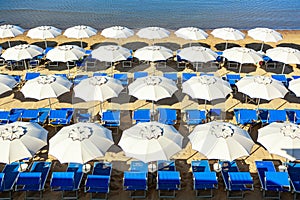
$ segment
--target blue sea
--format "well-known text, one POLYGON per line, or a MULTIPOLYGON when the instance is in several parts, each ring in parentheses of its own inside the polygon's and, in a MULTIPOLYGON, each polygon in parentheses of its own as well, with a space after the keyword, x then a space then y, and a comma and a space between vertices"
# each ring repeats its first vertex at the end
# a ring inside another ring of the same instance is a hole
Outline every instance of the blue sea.
POLYGON ((62 29, 79 24, 89 25, 97 29, 101 29, 115 25, 120 25, 135 29, 150 26, 159 26, 171 29, 175 29, 188 26, 195 26, 204 29, 211 29, 221 27, 233 27, 239 29, 248 29, 256 27, 267 27, 277 29, 300 29, 300 0, 0 0, 0 24, 16 24, 26 29, 42 25, 52 25, 62 29))

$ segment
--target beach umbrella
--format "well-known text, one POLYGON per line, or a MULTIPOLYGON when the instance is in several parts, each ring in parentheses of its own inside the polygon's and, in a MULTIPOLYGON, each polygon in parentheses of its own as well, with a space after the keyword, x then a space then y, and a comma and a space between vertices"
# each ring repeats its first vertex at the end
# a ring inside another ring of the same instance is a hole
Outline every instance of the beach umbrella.
POLYGON ((104 45, 106 46, 101 46, 91 52, 91 58, 106 62, 110 62, 111 64, 112 72, 113 74, 113 68, 112 63, 115 62, 124 60, 128 60, 126 59, 131 56, 131 52, 128 49, 121 46, 113 45, 104 45))
POLYGON ((118 39, 126 38, 130 37, 134 35, 134 31, 126 27, 120 26, 111 26, 113 27, 105 28, 101 33, 101 35, 107 38, 111 38, 118 39))
POLYGON ((255 64, 263 60, 261 54, 257 52, 252 49, 241 47, 235 47, 228 49, 224 50, 222 56, 229 60, 230 61, 232 61, 240 63, 239 72, 240 74, 241 70, 242 64, 248 63, 255 64))
POLYGON ((159 160, 167 160, 182 149, 182 145, 183 137, 173 126, 164 124, 157 122, 154 121, 150 122, 138 123, 130 128, 123 131, 121 138, 118 144, 122 149, 125 153, 126 156, 135 158, 140 160, 146 163, 159 160))
POLYGON ((240 31, 236 29, 232 28, 216 28, 218 29, 214 29, 211 33, 214 37, 222 39, 226 41, 225 49, 227 49, 228 40, 233 40, 235 41, 240 40, 245 38, 245 34, 240 31))
POLYGON ((0 152, 1 150, 0 158, 0 162, 5 163, 11 163, 26 158, 30 158, 39 150, 43 147, 47 145, 47 139, 48 131, 41 127, 38 123, 24 122, 15 122, 10 124, 0 125, 0 152))
MULTIPOLYGON (((186 28, 181 28, 174 32, 177 37, 183 38, 183 39, 192 41, 192 40, 196 41, 197 40, 202 40, 207 38, 208 36, 208 34, 204 31, 201 29, 194 27, 184 27, 186 28)), ((190 44, 191 46, 191 43, 190 44)))
POLYGON ((134 56, 140 60, 150 61, 152 62, 166 60, 171 57, 173 56, 173 54, 172 50, 169 49, 162 46, 146 46, 135 51, 134 56))
POLYGON ((192 62, 203 62, 205 63, 216 60, 216 59, 218 56, 218 54, 211 50, 211 49, 199 46, 191 46, 193 47, 189 47, 181 49, 178 53, 178 56, 182 57, 180 58, 192 62))
POLYGON ((50 97, 51 98, 56 98, 61 95, 65 93, 70 91, 72 84, 68 79, 58 76, 53 75, 49 75, 47 76, 40 76, 36 78, 27 81, 22 88, 21 91, 25 97, 26 98, 33 98, 39 100, 45 99, 48 98, 49 100, 49 107, 51 107, 50 97))
POLYGON ((62 31, 59 29, 55 27, 51 26, 41 26, 33 28, 28 31, 27 36, 33 39, 43 39, 45 43, 45 47, 47 48, 47 42, 46 40, 50 38, 54 38, 60 35, 62 31))
POLYGON ((9 48, 0 56, 6 60, 20 61, 22 60, 24 61, 25 69, 27 69, 26 62, 25 60, 27 59, 31 59, 34 57, 43 53, 43 49, 35 45, 24 44, 20 44, 9 48))
POLYGON ((143 38, 151 40, 160 39, 164 38, 169 37, 170 33, 169 31, 163 28, 159 27, 145 27, 147 28, 143 28, 138 31, 137 34, 140 38, 143 38))
POLYGON ((261 144, 267 149, 269 153, 278 155, 286 158, 289 160, 293 161, 297 159, 300 159, 300 126, 292 123, 286 122, 282 123, 274 122, 258 130, 258 137, 257 141, 261 144))
POLYGON ((74 94, 75 92, 75 97, 81 98, 85 101, 100 101, 100 111, 102 114, 102 102, 106 101, 108 99, 115 97, 117 97, 123 89, 122 83, 118 80, 110 77, 104 76, 94 76, 96 77, 91 77, 83 80, 77 85, 73 88, 74 94))
POLYGON ((88 38, 97 34, 97 30, 89 26, 82 25, 78 25, 66 29, 63 35, 64 35, 69 38, 81 39, 81 47, 83 47, 82 43, 82 39, 84 38, 88 38))
POLYGON ((138 78, 128 86, 129 94, 141 100, 151 100, 152 102, 152 109, 154 113, 154 101, 158 101, 158 100, 170 97, 175 93, 178 89, 174 81, 171 80, 167 78, 158 76, 148 76, 146 77, 138 78))
POLYGON ((0 95, 8 91, 11 91, 13 87, 14 88, 17 84, 17 81, 13 78, 15 77, 9 76, 11 75, 0 74, 0 95))
POLYGON ((84 164, 93 159, 104 156, 107 150, 114 144, 112 136, 111 130, 104 127, 99 124, 93 123, 84 123, 80 122, 78 123, 64 127, 52 137, 49 141, 49 154, 53 156, 58 159, 62 163, 67 163, 72 162, 84 164))
POLYGON ((300 97, 300 79, 298 78, 299 79, 294 79, 289 82, 289 84, 288 89, 292 91, 297 97, 300 97))
POLYGON ((75 45, 62 45, 64 46, 59 46, 52 49, 47 53, 46 58, 52 61, 53 62, 66 62, 69 73, 70 73, 69 65, 68 62, 71 61, 76 61, 83 57, 85 54, 85 50, 82 48, 75 45))
POLYGON ((286 63, 287 64, 300 64, 300 52, 299 50, 287 47, 275 47, 275 48, 267 50, 266 53, 266 55, 272 59, 274 61, 280 62, 284 63, 282 71, 282 75, 284 72, 286 63))
POLYGON ((257 40, 262 41, 261 50, 262 52, 265 41, 266 42, 277 42, 283 39, 282 35, 278 32, 272 29, 266 28, 253 28, 255 29, 248 30, 248 35, 254 39, 257 40))
POLYGON ((193 98, 194 99, 204 99, 205 101, 205 110, 206 108, 206 101, 209 101, 217 99, 226 98, 226 96, 232 92, 232 90, 230 84, 226 81, 225 81, 221 78, 214 76, 210 76, 205 75, 201 76, 193 77, 183 83, 182 86, 183 89, 182 92, 187 94, 193 98))
POLYGON ((247 131, 241 128, 230 123, 220 122, 214 121, 205 124, 197 125, 190 135, 188 137, 192 145, 192 149, 196 150, 204 155, 209 159, 216 159, 232 161, 238 158, 249 155, 254 144, 250 136, 247 131))
MULTIPOLYGON (((20 27, 15 25, 10 25, 6 24, 8 25, 0 25, 0 38, 12 38, 17 36, 18 35, 23 34, 24 30, 20 27)), ((9 47, 11 47, 10 42, 8 39, 8 43, 9 47)))
POLYGON ((279 98, 283 98, 288 91, 281 81, 279 81, 269 77, 263 76, 247 76, 245 77, 244 77, 235 84, 237 87, 239 92, 243 93, 247 95, 252 98, 257 98, 259 99, 258 103, 258 107, 259 107, 260 99, 273 100, 271 99, 279 98))

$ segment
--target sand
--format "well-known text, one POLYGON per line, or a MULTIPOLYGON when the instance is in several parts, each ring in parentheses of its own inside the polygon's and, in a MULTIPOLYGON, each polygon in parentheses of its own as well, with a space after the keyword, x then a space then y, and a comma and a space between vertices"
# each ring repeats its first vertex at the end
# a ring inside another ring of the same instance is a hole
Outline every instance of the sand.
MULTIPOLYGON (((184 120, 184 110, 194 108, 204 109, 204 101, 196 101, 179 91, 170 99, 162 100, 156 103, 155 107, 168 107, 175 108, 181 111, 180 120, 177 121, 176 127, 184 137, 183 150, 172 157, 172 159, 176 159, 176 164, 177 168, 180 172, 182 181, 182 189, 178 191, 176 199, 194 199, 192 176, 190 168, 190 164, 192 160, 205 159, 205 157, 192 149, 187 137, 189 134, 188 128, 184 120)), ((101 160, 112 162, 114 170, 113 171, 109 199, 130 199, 127 192, 123 191, 122 186, 123 171, 128 170, 132 159, 125 156, 122 150, 117 145, 113 145, 103 158, 95 159, 94 161, 101 160)), ((132 110, 140 108, 151 108, 151 102, 136 100, 125 93, 121 93, 119 97, 103 103, 103 109, 118 109, 122 110, 121 117, 122 120, 119 133, 113 133, 115 144, 117 144, 120 138, 122 130, 129 128, 132 124, 131 120, 132 110)), ((255 190, 246 193, 246 199, 261 199, 260 185, 256 172, 254 164, 254 160, 269 159, 276 160, 277 165, 286 159, 278 156, 271 155, 260 145, 256 144, 253 148, 251 154, 242 161, 239 161, 240 167, 245 171, 250 170, 255 182, 255 190)), ((0 109, 8 110, 12 108, 33 108, 48 107, 48 99, 39 101, 29 99, 25 99, 17 87, 13 92, 9 92, 1 95, 0 109)), ((256 104, 243 103, 241 95, 231 95, 226 100, 214 101, 207 105, 207 109, 212 107, 221 108, 227 113, 223 120, 235 123, 232 112, 234 108, 256 108, 256 104)), ((99 102, 83 102, 73 96, 72 92, 63 95, 57 99, 51 99, 51 104, 52 108, 70 107, 79 108, 84 108, 95 115, 99 112, 99 102)), ((88 39, 83 39, 86 49, 94 48, 98 44, 118 43, 135 50, 137 47, 148 45, 149 41, 141 39, 136 36, 126 39, 120 40, 106 39, 99 34, 88 39)), ((194 70, 190 68, 182 69, 177 69, 175 62, 169 62, 167 68, 155 70, 155 66, 147 64, 135 65, 132 69, 126 69, 131 79, 133 71, 147 71, 149 74, 162 75, 163 72, 168 71, 181 73, 186 71, 190 72, 194 70)), ((271 108, 275 109, 298 108, 300 100, 289 94, 285 99, 275 99, 271 101, 262 101, 259 108, 271 108)), ((284 39, 277 43, 267 43, 264 47, 288 46, 300 49, 300 31, 288 30, 278 30, 283 35, 284 39)), ((173 30, 170 37, 165 39, 154 41, 155 43, 164 45, 170 48, 174 51, 180 47, 189 45, 189 41, 175 37, 173 30)), ((267 70, 258 66, 245 66, 242 70, 242 75, 246 74, 271 76, 274 73, 279 73, 281 69, 267 70)), ((62 165, 52 157, 47 155, 47 146, 34 157, 34 160, 44 160, 53 161, 52 171, 62 171, 66 169, 66 164, 62 165)), ((224 41, 209 35, 209 39, 198 41, 198 42, 215 50, 219 51, 220 43, 224 46, 224 41)), ((237 44, 241 46, 254 46, 258 51, 260 47, 260 43, 247 36, 244 40, 238 41, 230 41, 229 43, 237 44)), ((28 71, 37 71, 44 74, 68 73, 65 67, 60 67, 59 70, 49 69, 43 66, 28 71)), ((219 189, 214 191, 215 195, 213 199, 225 199, 225 194, 223 181, 219 175, 219 189)), ((48 42, 60 44, 75 43, 76 39, 69 39, 64 36, 60 36, 54 39, 49 39, 48 42)), ((49 179, 45 188, 44 199, 49 199, 60 198, 60 194, 56 192, 50 192, 49 179)), ((44 41, 34 40, 22 35, 12 39, 12 43, 26 42, 31 44, 37 42, 42 43, 44 41)), ((149 182, 149 191, 147 195, 147 199, 158 199, 155 183, 149 182)), ((219 76, 223 76, 228 73, 236 73, 237 71, 227 70, 224 66, 219 69, 213 69, 207 72, 214 73, 219 76)), ((11 70, 1 67, 0 72, 4 73, 24 76, 26 71, 21 69, 11 70)), ((293 65, 287 67, 286 74, 289 78, 293 75, 300 75, 299 67, 293 65)), ((245 126, 256 143, 257 131, 261 126, 261 124, 257 124, 250 129, 245 126)), ((70 72, 71 78, 79 74, 87 74, 92 75, 92 71, 87 72, 73 67, 70 72)), ((83 189, 86 174, 83 180, 81 189, 79 194, 81 199, 89 198, 83 189)), ((49 132, 49 139, 55 134, 54 128, 49 126, 44 126, 49 132)), ((14 192, 14 199, 23 199, 25 194, 14 192)), ((116 73, 125 71, 122 67, 116 65, 113 72, 116 73)), ((291 199, 292 195, 289 193, 282 194, 282 199, 291 199)), ((111 73, 111 69, 109 68, 100 71, 111 73)), ((99 123, 99 119, 95 116, 94 121, 99 123)), ((197 43, 193 41, 193 46, 197 43)), ((1 43, 6 40, 0 40, 1 43)), ((93 161, 89 162, 93 165, 93 161)))

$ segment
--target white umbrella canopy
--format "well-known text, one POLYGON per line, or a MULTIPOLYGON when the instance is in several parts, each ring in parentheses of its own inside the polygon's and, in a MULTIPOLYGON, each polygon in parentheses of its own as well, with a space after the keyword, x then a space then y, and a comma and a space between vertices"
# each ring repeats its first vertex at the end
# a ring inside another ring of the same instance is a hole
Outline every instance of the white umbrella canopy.
POLYGON ((43 147, 47 145, 47 139, 48 131, 43 128, 37 123, 25 122, 14 122, 14 123, 2 125, 0 127, 0 152, 1 150, 0 158, 0 162, 5 163, 10 163, 26 158, 30 158, 39 150, 43 147))
POLYGON ((170 33, 169 31, 163 28, 159 27, 145 27, 147 28, 143 28, 138 31, 137 34, 140 38, 150 39, 150 40, 166 38, 167 37, 169 37, 170 33))
POLYGON ((122 136, 118 144, 124 151, 126 156, 135 158, 140 160, 146 163, 159 160, 167 160, 182 149, 182 144, 183 136, 172 126, 153 121, 154 122, 139 123, 128 129, 122 132, 122 136))
POLYGON ((245 34, 238 30, 233 28, 229 28, 227 27, 225 28, 220 28, 214 29, 211 33, 214 37, 219 38, 225 40, 226 40, 226 44, 225 49, 227 49, 227 41, 230 40, 234 40, 234 41, 243 39, 245 38, 245 34))
POLYGON ((157 61, 166 60, 171 57, 173 56, 173 54, 172 50, 169 49, 162 46, 146 46, 135 51, 134 56, 140 60, 150 61, 153 62, 157 61))
POLYGON ((175 30, 175 35, 178 37, 188 40, 202 40, 207 38, 208 36, 208 34, 204 31, 201 29, 194 27, 184 27, 186 28, 181 28, 176 31, 175 30))
POLYGON ((97 30, 89 26, 82 25, 78 25, 66 29, 63 35, 64 35, 69 38, 81 39, 81 47, 83 47, 82 43, 82 39, 84 38, 88 38, 97 34, 97 30))
POLYGON ((300 126, 292 123, 287 122, 283 123, 274 122, 258 130, 258 137, 257 141, 265 147, 269 152, 269 153, 278 155, 286 158, 289 160, 293 161, 297 159, 300 159, 300 126))
POLYGON ((230 61, 232 61, 240 63, 239 73, 240 73, 242 64, 246 63, 250 63, 255 64, 263 60, 262 55, 252 49, 241 47, 235 47, 228 49, 224 50, 222 56, 229 60, 230 61))
POLYGON ((62 31, 59 29, 53 26, 41 26, 30 29, 27 33, 27 36, 33 39, 41 39, 45 40, 45 47, 47 47, 47 42, 46 40, 50 38, 54 38, 60 35, 62 31))
POLYGON ((208 123, 196 126, 192 133, 188 136, 191 142, 192 146, 194 150, 198 151, 204 155, 209 159, 218 159, 232 161, 238 158, 249 155, 254 144, 254 143, 247 131, 244 130, 239 127, 229 123, 213 121, 208 123))
POLYGON ((17 85, 17 81, 12 76, 8 75, 0 74, 0 94, 2 94, 8 91, 13 90, 11 89, 17 85))
POLYGON ((75 61, 79 59, 85 55, 85 50, 75 45, 62 45, 64 46, 60 46, 56 47, 48 52, 46 56, 46 58, 52 61, 57 62, 62 62, 75 61))
POLYGON ((288 85, 289 90, 290 90, 298 97, 300 97, 300 79, 294 79, 289 82, 289 87, 288 85))
POLYGON ((213 100, 222 98, 226 98, 226 96, 232 92, 232 90, 230 84, 226 81, 225 81, 221 78, 213 76, 209 76, 205 75, 203 76, 199 76, 190 78, 190 79, 182 84, 182 88, 183 88, 182 92, 187 94, 193 98, 196 99, 202 99, 210 101, 213 100))
POLYGON ((127 58, 131 56, 131 54, 130 50, 121 46, 113 45, 104 45, 106 46, 101 46, 91 52, 91 58, 94 58, 101 61, 110 62, 115 62, 123 60, 127 60, 127 58))
POLYGON ((261 51, 262 51, 264 43, 267 42, 277 42, 283 39, 282 35, 278 32, 272 29, 266 28, 253 28, 255 29, 248 30, 248 35, 253 38, 253 39, 258 40, 263 42, 261 47, 261 51))
POLYGON ((11 60, 18 61, 32 58, 43 53, 43 49, 35 45, 24 44, 20 44, 13 47, 8 48, 1 56, 2 57, 6 60, 11 60))
POLYGON ((114 144, 111 131, 104 127, 99 124, 93 123, 80 123, 82 122, 68 126, 64 127, 54 136, 49 140, 49 154, 55 157, 62 163, 74 162, 83 164, 95 158, 104 156, 107 150, 114 144))
POLYGON ((199 46, 191 46, 193 47, 182 48, 178 54, 182 59, 187 60, 191 62, 204 62, 204 63, 216 60, 216 59, 218 56, 218 54, 211 50, 211 49, 199 46))
POLYGON ((300 64, 300 52, 299 50, 287 47, 275 47, 275 48, 267 50, 266 53, 266 55, 272 59, 274 61, 276 61, 284 63, 282 73, 284 73, 285 65, 286 64, 300 64))
POLYGON ((113 27, 105 28, 101 33, 101 35, 107 38, 111 38, 118 39, 126 38, 130 37, 134 35, 134 31, 126 27, 120 26, 111 26, 113 27))
MULTIPOLYGON (((23 34, 24 31, 25 30, 20 27, 19 26, 6 24, 7 25, 1 25, 0 28, 0 38, 12 38, 17 36, 18 35, 23 34)), ((11 47, 10 45, 10 41, 8 41, 9 48, 10 47, 11 47)))

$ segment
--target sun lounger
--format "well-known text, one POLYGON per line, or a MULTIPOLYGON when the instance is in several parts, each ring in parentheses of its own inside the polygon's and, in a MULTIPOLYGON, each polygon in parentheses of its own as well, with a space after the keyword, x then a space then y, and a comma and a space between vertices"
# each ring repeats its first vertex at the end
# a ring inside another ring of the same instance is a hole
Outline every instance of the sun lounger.
POLYGON ((150 109, 137 109, 139 110, 135 110, 133 113, 133 121, 134 119, 136 124, 142 122, 150 122, 151 120, 151 116, 150 109))
POLYGON ((167 78, 174 81, 177 85, 178 81, 177 73, 175 73, 165 72, 164 74, 163 72, 163 77, 167 78))
POLYGON ((235 161, 230 162, 226 161, 221 163, 222 168, 221 172, 223 179, 227 192, 227 198, 244 198, 244 192, 247 191, 253 190, 253 180, 249 172, 240 172, 237 166, 235 161), (240 192, 240 195, 236 195, 231 194, 234 192, 240 192))
POLYGON ((8 192, 10 196, 1 198, 2 199, 12 199, 12 193, 14 185, 19 174, 19 172, 18 170, 20 166, 20 163, 16 162, 10 164, 6 164, 3 170, 0 174, 0 191, 1 193, 8 192))
POLYGON ((21 116, 21 120, 24 121, 28 121, 33 120, 33 121, 37 120, 37 119, 39 115, 39 110, 37 109, 24 109, 21 116))
POLYGON ((260 121, 264 124, 268 124, 274 122, 285 122, 286 120, 286 111, 284 110, 278 110, 264 109, 260 109, 258 110, 259 116, 260 121))
POLYGON ((148 72, 140 71, 142 72, 134 72, 134 76, 133 80, 137 80, 135 79, 140 78, 148 76, 148 72))
POLYGON ((161 124, 162 123, 169 125, 173 125, 176 124, 177 116, 176 111, 175 109, 165 108, 159 108, 158 111, 159 113, 158 120, 161 124))
POLYGON ((49 124, 54 126, 61 125, 66 125, 70 124, 74 111, 74 109, 72 108, 60 108, 62 109, 54 110, 50 110, 49 119, 49 124))
POLYGON ((38 72, 26 72, 24 80, 26 81, 31 80, 40 76, 40 73, 38 72))
POLYGON ((118 133, 118 129, 120 125, 120 111, 118 110, 108 110, 102 113, 102 121, 105 123, 103 124, 105 127, 116 128, 118 133))
POLYGON ((66 172, 53 172, 52 175, 50 182, 50 186, 52 191, 61 191, 62 193, 62 198, 65 199, 78 199, 78 193, 83 175, 82 169, 83 165, 81 164, 73 163, 69 163, 68 167, 66 172), (75 192, 75 196, 65 196, 65 192, 75 192))
POLYGON ((196 125, 204 123, 206 119, 206 114, 205 110, 186 110, 186 119, 187 125, 196 125))
POLYGON ((6 124, 10 121, 9 120, 10 111, 0 111, 0 124, 6 124))
POLYGON ((45 183, 47 179, 51 166, 51 162, 34 162, 31 168, 30 172, 24 172, 20 173, 16 182, 15 187, 15 191, 25 191, 25 198, 28 199, 28 198, 33 199, 42 199, 42 193, 44 189, 45 183), (39 192, 39 197, 30 197, 28 196, 28 192, 39 192))
POLYGON ((193 180, 193 187, 196 193, 196 197, 203 198, 207 197, 209 198, 213 197, 213 189, 217 189, 218 187, 218 183, 217 176, 216 172, 211 172, 208 160, 203 160, 199 161, 192 161, 191 166, 192 166, 193 180), (208 190, 211 192, 208 194, 203 191, 207 191, 208 190))
POLYGON ((94 72, 93 75, 93 77, 100 76, 107 76, 108 74, 104 72, 94 72))
POLYGON ((281 192, 286 192, 290 191, 290 184, 288 174, 287 172, 277 172, 272 161, 255 161, 256 166, 259 178, 263 192, 263 197, 266 198, 271 198, 280 199, 281 192), (267 194, 268 191, 272 191, 278 193, 276 196, 267 194))
POLYGON ((175 198, 175 191, 180 190, 180 173, 177 171, 158 171, 157 182, 157 187, 159 198, 175 198), (165 194, 162 193, 165 192, 165 194))
POLYGON ((254 124, 258 119, 258 118, 256 110, 248 109, 234 109, 234 113, 236 120, 237 123, 240 124, 244 125, 249 124, 254 124))
POLYGON ((281 82, 287 87, 288 85, 288 81, 287 77, 283 74, 274 74, 270 76, 272 77, 272 78, 281 82))
POLYGON ((292 191, 294 194, 294 200, 298 199, 297 198, 297 194, 299 194, 300 192, 300 163, 287 163, 287 169, 290 179, 292 187, 292 191))
POLYGON ((78 84, 83 80, 88 78, 88 75, 76 75, 74 79, 73 80, 73 84, 76 85, 78 84))
POLYGON ((158 160, 157 163, 157 167, 158 171, 176 171, 175 161, 174 161, 158 160))
POLYGON ((9 119, 9 123, 12 123, 20 120, 21 118, 21 116, 23 112, 25 109, 23 108, 14 108, 10 110, 9 119))
POLYGON ((50 112, 50 108, 39 108, 38 111, 38 117, 35 119, 31 119, 30 122, 33 122, 38 123, 42 125, 44 125, 46 122, 48 118, 50 112))
POLYGON ((63 78, 68 79, 68 75, 66 74, 55 74, 55 76, 58 76, 63 78))
POLYGON ((287 116, 290 122, 297 124, 300 124, 300 110, 292 109, 285 109, 287 114, 287 116))
POLYGON ((197 76, 197 74, 195 73, 182 73, 181 82, 182 84, 186 81, 193 77, 197 76))
POLYGON ((114 78, 120 81, 121 81, 122 85, 125 89, 124 91, 127 92, 128 81, 128 77, 127 73, 117 73, 119 74, 114 74, 113 77, 114 78))

